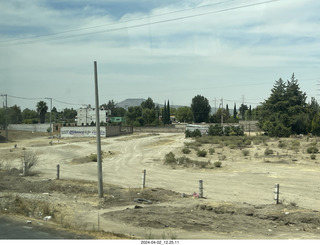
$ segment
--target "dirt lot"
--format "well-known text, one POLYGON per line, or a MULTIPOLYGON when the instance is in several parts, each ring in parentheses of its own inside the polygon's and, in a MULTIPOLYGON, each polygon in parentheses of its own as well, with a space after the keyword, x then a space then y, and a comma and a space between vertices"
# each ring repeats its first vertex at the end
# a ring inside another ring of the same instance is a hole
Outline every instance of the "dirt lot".
POLYGON ((126 136, 102 139, 103 163, 104 198, 97 198, 97 166, 92 157, 96 150, 95 138, 82 139, 51 139, 45 134, 31 134, 18 132, 10 132, 9 137, 12 141, 8 143, 0 143, 0 211, 2 215, 20 214, 29 219, 42 220, 46 216, 51 216, 50 222, 65 228, 76 230, 81 232, 104 231, 109 233, 96 232, 92 235, 98 238, 197 239, 320 239, 320 190, 319 179, 320 167, 318 154, 314 154, 316 159, 312 159, 306 150, 310 146, 317 146, 318 139, 305 137, 296 139, 269 139, 258 142, 253 141, 244 147, 235 147, 226 142, 201 144, 185 138, 183 134, 135 134, 126 136), (193 160, 207 162, 206 167, 202 168, 197 165, 186 167, 180 165, 164 164, 164 156, 171 151, 177 157, 187 157, 193 160), (26 152, 30 152, 40 157, 38 163, 32 171, 32 175, 27 177, 21 176, 21 156, 26 152), (273 190, 276 183, 280 183, 280 198, 281 204, 275 205, 273 190), (207 150, 214 149, 214 153, 201 157, 196 154, 196 147, 207 150), (197 198, 192 195, 199 192, 199 180, 203 180, 204 198, 197 198), (146 168, 146 189, 141 189, 142 172, 146 168), (60 165, 60 179, 56 180, 56 164, 60 165), (186 143, 191 150, 189 154, 181 153, 186 143), (273 149, 273 154, 265 155, 265 149, 273 149), (216 161, 222 162, 221 168, 213 167, 216 161), (285 142, 285 147, 278 142, 285 142))

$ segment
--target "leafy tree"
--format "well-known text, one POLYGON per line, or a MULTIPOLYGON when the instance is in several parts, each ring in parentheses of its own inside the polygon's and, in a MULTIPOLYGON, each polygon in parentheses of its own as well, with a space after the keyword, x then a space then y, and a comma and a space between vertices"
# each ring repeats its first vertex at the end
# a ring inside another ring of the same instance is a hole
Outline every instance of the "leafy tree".
POLYGON ((48 108, 48 107, 46 103, 47 102, 41 101, 39 101, 36 106, 38 115, 39 115, 40 123, 45 123, 45 116, 47 112, 48 108))
POLYGON ((180 122, 184 122, 191 123, 193 121, 193 117, 192 112, 190 107, 185 106, 183 107, 179 107, 177 110, 176 116, 178 121, 180 122))
POLYGON ((22 111, 22 122, 25 123, 30 124, 34 123, 38 123, 38 115, 36 111, 28 109, 29 108, 27 108, 22 111))
POLYGON ((155 105, 152 99, 149 97, 146 101, 142 102, 141 105, 142 109, 155 109, 155 105))
POLYGON ((126 114, 126 110, 124 108, 120 107, 116 107, 111 111, 111 115, 114 117, 124 117, 126 114))
POLYGON ((242 120, 245 120, 245 113, 248 109, 248 106, 243 104, 242 103, 239 109, 239 110, 241 117, 242 120))
POLYGON ((72 108, 70 108, 72 109, 66 108, 62 111, 61 115, 62 113, 62 117, 65 122, 68 123, 74 122, 75 118, 77 114, 77 111, 72 108))
POLYGON ((141 106, 131 106, 133 107, 129 107, 127 112, 126 115, 128 123, 133 123, 140 117, 142 117, 142 110, 141 106))
POLYGON ((18 124, 22 122, 22 118, 21 111, 20 107, 19 107, 16 105, 13 106, 8 108, 8 123, 14 124, 18 124))
POLYGON ((146 108, 142 110, 142 113, 144 121, 147 125, 149 125, 153 122, 155 121, 156 117, 155 110, 153 109, 146 108))
POLYGON ((194 120, 195 123, 208 122, 209 120, 209 114, 211 110, 211 105, 210 107, 208 99, 200 95, 197 95, 192 99, 191 108, 193 114, 194 120))

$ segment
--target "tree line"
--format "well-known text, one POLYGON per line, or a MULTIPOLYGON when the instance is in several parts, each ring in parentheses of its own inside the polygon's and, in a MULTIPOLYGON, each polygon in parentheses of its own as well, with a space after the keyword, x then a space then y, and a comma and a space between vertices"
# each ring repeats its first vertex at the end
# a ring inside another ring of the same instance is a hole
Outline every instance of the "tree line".
MULTIPOLYGON (((249 105, 241 104, 238 108, 235 102, 231 111, 228 104, 223 108, 215 108, 215 112, 213 112, 208 99, 201 95, 196 95, 192 100, 190 106, 185 106, 173 109, 170 105, 169 100, 164 102, 163 106, 156 105, 150 97, 138 106, 129 107, 127 110, 118 106, 112 99, 107 102, 99 107, 106 109, 111 110, 111 116, 116 117, 124 117, 127 125, 138 126, 159 126, 170 125, 173 121, 187 123, 200 123, 204 122, 209 123, 236 123, 240 120, 257 120, 260 128, 267 134, 271 136, 287 137, 293 134, 309 134, 320 135, 320 107, 315 98, 311 98, 310 104, 306 102, 307 95, 300 89, 298 81, 293 74, 291 78, 285 82, 280 78, 274 85, 268 98, 254 109, 249 105)), ((27 123, 40 123, 49 122, 50 115, 47 104, 43 101, 39 101, 36 105, 36 110, 24 109, 22 112, 19 106, 15 105, 11 107, 0 109, 0 125, 5 125, 5 116, 7 115, 7 122, 12 124, 27 123)), ((77 113, 75 109, 70 109, 66 108, 59 112, 54 106, 51 112, 52 122, 59 123, 74 123, 77 113)))

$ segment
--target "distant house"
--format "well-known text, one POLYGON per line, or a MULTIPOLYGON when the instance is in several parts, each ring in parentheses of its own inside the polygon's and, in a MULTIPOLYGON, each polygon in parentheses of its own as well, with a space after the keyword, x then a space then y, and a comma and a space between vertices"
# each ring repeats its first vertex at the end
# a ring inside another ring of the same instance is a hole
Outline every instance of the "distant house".
MULTIPOLYGON (((85 108, 81 108, 77 110, 77 115, 75 120, 78 126, 82 126, 91 125, 92 123, 96 123, 96 113, 95 108, 91 108, 91 105, 89 105, 85 108)), ((109 110, 101 109, 100 108, 99 113, 100 122, 102 122, 106 123, 111 115, 111 111, 109 110)))

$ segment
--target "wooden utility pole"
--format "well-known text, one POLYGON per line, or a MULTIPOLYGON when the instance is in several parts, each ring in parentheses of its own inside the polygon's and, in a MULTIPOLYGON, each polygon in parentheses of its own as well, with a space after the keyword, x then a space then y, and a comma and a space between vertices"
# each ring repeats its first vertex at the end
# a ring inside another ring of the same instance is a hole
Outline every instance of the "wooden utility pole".
POLYGON ((52 135, 52 130, 53 132, 52 125, 52 116, 51 118, 52 112, 52 98, 45 97, 47 98, 44 98, 50 100, 50 135, 52 135))
POLYGON ((1 94, 1 96, 5 97, 5 123, 6 137, 6 141, 8 141, 8 105, 7 98, 7 94, 1 94))
POLYGON ((223 111, 224 113, 223 104, 223 97, 221 100, 221 125, 223 128, 223 111))
POLYGON ((103 186, 102 169, 101 150, 100 125, 99 110, 100 112, 99 105, 99 101, 98 84, 97 67, 97 63, 98 62, 94 61, 94 67, 95 87, 95 100, 96 120, 96 131, 97 151, 97 157, 98 177, 98 195, 101 199, 103 196, 103 186))

